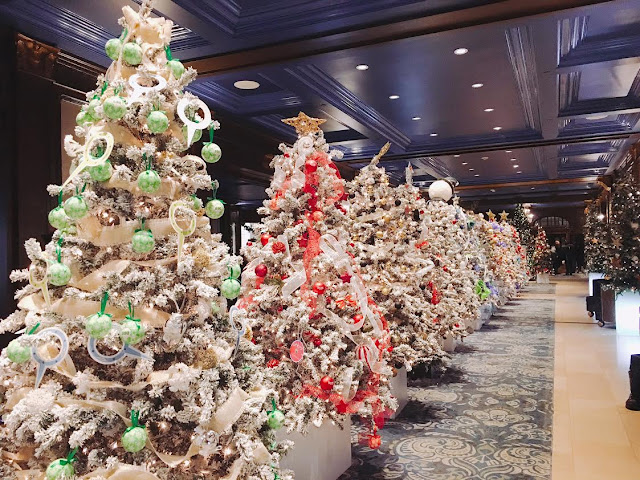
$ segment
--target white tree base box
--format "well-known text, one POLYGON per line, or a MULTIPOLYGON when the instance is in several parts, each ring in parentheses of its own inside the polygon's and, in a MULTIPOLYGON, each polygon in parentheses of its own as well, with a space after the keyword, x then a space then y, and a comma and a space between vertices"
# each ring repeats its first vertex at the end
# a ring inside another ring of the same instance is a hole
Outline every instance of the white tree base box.
POLYGON ((325 421, 321 427, 310 426, 307 436, 297 432, 288 433, 283 429, 279 430, 276 436, 279 441, 290 440, 295 443, 291 450, 280 461, 281 468, 293 470, 295 479, 312 480, 337 480, 351 465, 351 417, 346 417, 342 430, 330 420, 325 421))
POLYGON ((484 324, 489 320, 493 313, 493 306, 490 302, 485 304, 480 307, 480 312, 482 324, 484 324))
POLYGON ((402 368, 397 370, 396 376, 391 378, 390 383, 390 389, 391 393, 396 399, 398 403, 398 409, 392 414, 391 418, 394 419, 399 415, 408 402, 407 373, 406 367, 403 366, 402 368))
POLYGON ((640 336, 640 294, 636 292, 625 291, 615 296, 615 322, 617 335, 640 336))
POLYGON ((549 284, 550 282, 550 278, 549 274, 543 273, 538 273, 536 278, 536 282, 539 284, 549 284))
POLYGON ((453 336, 449 335, 447 337, 443 339, 443 343, 442 346, 445 352, 449 353, 453 353, 457 345, 457 344, 453 336))
POLYGON ((595 280, 604 278, 605 275, 602 273, 593 272, 589 272, 588 274, 589 290, 589 296, 593 296, 593 281, 595 280))

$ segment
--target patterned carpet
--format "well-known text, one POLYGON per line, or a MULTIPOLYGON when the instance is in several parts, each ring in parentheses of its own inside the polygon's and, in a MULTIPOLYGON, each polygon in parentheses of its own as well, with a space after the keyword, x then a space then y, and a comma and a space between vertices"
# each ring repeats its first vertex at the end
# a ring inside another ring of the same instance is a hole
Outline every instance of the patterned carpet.
MULTIPOLYGON (((502 307, 483 329, 469 336, 453 355, 449 368, 436 379, 410 380, 410 400, 398 419, 388 422, 382 431, 383 445, 377 452, 362 446, 353 446, 353 464, 340 480, 390 479, 423 480, 500 480, 551 479, 551 462, 554 326, 554 300, 517 299, 502 307)), ((549 287, 535 284, 526 288, 531 294, 549 287)))

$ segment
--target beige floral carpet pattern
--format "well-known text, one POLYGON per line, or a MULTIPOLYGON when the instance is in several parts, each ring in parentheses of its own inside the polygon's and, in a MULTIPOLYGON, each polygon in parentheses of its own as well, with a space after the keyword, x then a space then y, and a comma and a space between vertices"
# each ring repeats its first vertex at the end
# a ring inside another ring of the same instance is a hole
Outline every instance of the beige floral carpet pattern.
MULTIPOLYGON (((452 357, 449 367, 434 379, 419 378, 409 381, 409 403, 397 419, 388 422, 382 431, 383 445, 379 450, 373 451, 363 446, 353 446, 353 465, 339 480, 390 479, 417 480, 500 480, 551 479, 551 463, 554 327, 554 300, 515 299, 500 309, 487 325, 467 338, 452 357)), ((539 287, 534 284, 526 288, 534 294, 539 287)))

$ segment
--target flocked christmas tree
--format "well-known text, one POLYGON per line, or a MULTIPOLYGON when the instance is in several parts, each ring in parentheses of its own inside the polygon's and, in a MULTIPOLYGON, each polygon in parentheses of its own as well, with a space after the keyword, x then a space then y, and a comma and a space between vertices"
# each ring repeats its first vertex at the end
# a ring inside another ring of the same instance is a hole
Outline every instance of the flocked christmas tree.
POLYGON ((534 230, 529 221, 526 213, 522 204, 516 204, 512 215, 508 222, 515 228, 519 235, 521 246, 526 250, 527 264, 531 270, 533 268, 533 258, 535 239, 536 238, 534 230))
POLYGON ((310 424, 321 425, 325 419, 342 420, 344 415, 357 414, 365 419, 369 428, 366 440, 371 448, 379 447, 381 437, 375 432, 395 403, 389 392, 388 379, 392 372, 386 361, 391 340, 387 323, 370 297, 356 265, 346 251, 349 240, 345 227, 347 220, 342 202, 345 198, 344 182, 331 159, 339 153, 330 150, 319 127, 324 120, 311 118, 302 113, 284 122, 295 127, 299 137, 293 146, 280 145, 281 154, 273 158, 274 178, 268 191, 269 198, 258 211, 264 216, 255 233, 259 241, 246 246, 243 252, 248 261, 243 278, 243 290, 238 319, 252 328, 254 341, 263 348, 279 392, 279 408, 284 412, 287 429, 306 431, 310 424))
POLYGON ((585 256, 587 271, 592 272, 602 273, 609 270, 609 262, 612 260, 613 254, 611 247, 611 231, 604 215, 600 212, 599 204, 593 203, 586 208, 585 230, 585 256))
POLYGON ((637 290, 640 286, 640 190, 631 172, 627 172, 617 178, 612 188, 611 221, 611 248, 613 253, 606 272, 611 278, 616 291, 637 290))
POLYGON ((540 227, 535 238, 532 259, 533 266, 535 273, 549 273, 552 268, 551 250, 547 238, 545 230, 540 227))
MULTIPOLYGON (((49 187, 61 203, 48 217, 57 230, 44 251, 34 239, 25 242, 31 267, 13 273, 13 280, 30 282, 16 293, 20 308, 0 324, 1 332, 24 330, 24 334, 10 343, 0 359, 0 394, 3 417, 0 440, 4 461, 0 469, 3 478, 37 478, 53 480, 89 475, 93 478, 206 479, 273 479, 277 463, 269 414, 273 398, 264 377, 262 352, 228 322, 227 301, 239 293, 240 258, 230 256, 219 235, 212 235, 207 215, 217 219, 225 208, 219 200, 210 199, 205 207, 195 193, 212 187, 203 159, 184 152, 208 128, 218 128, 204 103, 183 90, 197 75, 170 56, 171 21, 152 17, 150 3, 145 1, 138 13, 125 6, 122 37, 108 41, 105 49, 113 62, 77 118, 76 136, 84 140, 81 145, 68 136, 64 144, 73 161, 72 173, 64 185, 49 187)), ((220 159, 219 146, 209 143, 202 147, 202 157, 211 163, 220 159)))
POLYGON ((361 269, 363 278, 372 296, 390 324, 392 344, 391 361, 397 367, 405 366, 410 371, 415 364, 430 362, 444 355, 439 342, 439 325, 434 325, 435 307, 439 300, 434 288, 426 288, 429 283, 429 273, 435 265, 416 247, 421 231, 421 216, 425 208, 425 201, 411 181, 411 167, 408 167, 407 183, 395 188, 391 185, 384 169, 378 166, 379 155, 348 184, 349 200, 349 231, 352 241, 351 251, 361 269))

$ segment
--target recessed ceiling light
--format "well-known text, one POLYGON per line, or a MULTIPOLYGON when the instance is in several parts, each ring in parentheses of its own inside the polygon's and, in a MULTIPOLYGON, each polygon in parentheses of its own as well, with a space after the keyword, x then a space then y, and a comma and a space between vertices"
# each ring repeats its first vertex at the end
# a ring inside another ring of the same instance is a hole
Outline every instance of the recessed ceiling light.
POLYGON ((510 161, 513 161, 511 162, 518 160, 515 158, 511 158, 510 161))
POLYGON ((519 174, 523 173, 520 171, 515 172, 518 174, 519 174))
POLYGON ((462 162, 462 165, 466 165, 469 163, 467 162, 462 162))
POLYGON ((600 120, 605 118, 609 115, 605 114, 595 114, 591 115, 584 117, 589 120, 600 120))
POLYGON ((519 168, 519 165, 518 164, 514 164, 513 167, 514 168, 519 168))
POLYGON ((504 152, 508 153, 512 153, 512 151, 511 150, 507 150, 504 152))
POLYGON ((484 112, 492 112, 495 110, 492 108, 488 108, 484 109, 484 112))
POLYGON ((467 48, 457 48, 454 52, 455 55, 463 55, 469 52, 467 48))
POLYGON ((438 136, 438 133, 431 133, 430 135, 431 137, 435 137, 438 136))
POLYGON ((480 158, 483 160, 487 160, 490 158, 486 156, 484 156, 480 158))
POLYGON ((472 84, 472 88, 479 88, 483 87, 483 83, 474 83, 476 84, 472 84))
POLYGON ((474 174, 475 177, 479 177, 481 175, 478 174, 474 174))
POLYGON ((473 168, 469 168, 469 171, 474 171, 474 169, 473 168))
POLYGON ((494 189, 490 189, 490 192, 494 193, 497 191, 494 189))
POLYGON ((358 70, 363 71, 368 70, 369 66, 365 64, 360 64, 355 67, 358 70))
POLYGON ((397 95, 393 94, 395 95, 391 95, 390 94, 389 99, 394 100, 401 98, 398 96, 400 95, 397 95))
POLYGON ((501 129, 503 128, 499 126, 497 126, 492 128, 496 131, 502 130, 501 129))
POLYGON ((258 82, 250 80, 240 80, 242 81, 237 81, 234 83, 234 87, 239 89, 246 90, 252 90, 256 89, 260 87, 260 85, 258 82))
POLYGON ((531 187, 531 190, 535 190, 535 187, 531 187))
POLYGON ((454 155, 454 158, 459 158, 460 156, 461 155, 458 154, 454 155))
POLYGON ((412 116, 412 120, 416 121, 421 119, 422 118, 418 116, 414 116, 413 118, 412 116))

